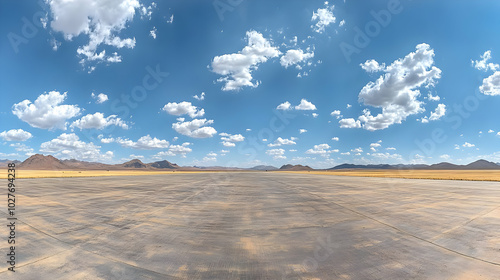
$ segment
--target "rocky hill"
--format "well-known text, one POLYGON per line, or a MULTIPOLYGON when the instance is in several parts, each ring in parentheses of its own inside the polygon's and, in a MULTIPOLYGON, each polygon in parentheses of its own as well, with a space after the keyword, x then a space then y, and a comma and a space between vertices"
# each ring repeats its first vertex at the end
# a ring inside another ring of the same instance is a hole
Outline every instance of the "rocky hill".
MULTIPOLYGON (((94 162, 79 161, 74 159, 66 160, 60 160, 50 155, 46 156, 39 154, 37 154, 30 157, 23 162, 17 165, 19 168, 29 170, 72 170, 76 169, 89 170, 117 170, 140 169, 156 170, 157 169, 178 169, 182 167, 165 160, 146 164, 137 158, 121 164, 106 164, 94 162)), ((9 161, 5 161, 5 166, 7 166, 9 161)), ((0 162, 0 167, 2 166, 3 162, 0 162)), ((190 170, 194 168, 186 168, 190 170)))
POLYGON ((169 161, 165 160, 161 161, 160 161, 149 164, 152 168, 163 169, 176 169, 181 168, 176 164, 170 163, 169 161))
POLYGON ((27 159, 18 166, 19 169, 39 170, 43 170, 66 169, 71 169, 71 167, 63 163, 63 162, 56 158, 50 155, 46 156, 39 154, 35 154, 27 159))
POLYGON ((259 166, 255 166, 251 168, 248 169, 252 170, 267 171, 278 170, 278 168, 273 166, 267 165, 257 165, 259 166))
POLYGON ((129 168, 144 169, 148 168, 148 165, 144 164, 141 160, 137 159, 133 159, 133 160, 126 162, 120 165, 121 167, 125 168, 129 168))
POLYGON ((314 169, 308 166, 299 165, 295 165, 288 164, 281 166, 279 170, 284 171, 309 171, 314 170, 314 169))

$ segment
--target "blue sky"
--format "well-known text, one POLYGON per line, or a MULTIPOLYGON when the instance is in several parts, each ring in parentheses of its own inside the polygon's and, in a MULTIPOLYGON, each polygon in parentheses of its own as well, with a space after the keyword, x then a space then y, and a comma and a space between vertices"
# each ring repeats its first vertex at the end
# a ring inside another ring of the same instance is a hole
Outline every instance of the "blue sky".
POLYGON ((165 159, 181 165, 209 166, 214 165, 247 167, 260 164, 280 165, 290 163, 326 168, 343 163, 433 163, 442 162, 467 163, 480 158, 500 162, 500 126, 498 122, 500 98, 500 38, 497 32, 500 21, 497 13, 500 3, 493 1, 371 1, 361 4, 354 1, 165 1, 157 2, 132 0, 94 1, 77 0, 70 2, 55 0, 47 2, 0 1, 1 40, 0 89, 2 96, 0 107, 0 158, 23 160, 33 153, 51 154, 59 158, 117 163, 134 158, 149 162, 165 159))

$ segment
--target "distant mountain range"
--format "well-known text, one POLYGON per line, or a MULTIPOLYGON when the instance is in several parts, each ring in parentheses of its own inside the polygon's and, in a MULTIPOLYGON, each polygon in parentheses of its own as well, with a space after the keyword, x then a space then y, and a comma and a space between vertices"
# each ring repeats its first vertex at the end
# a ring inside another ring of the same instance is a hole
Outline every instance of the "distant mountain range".
POLYGON ((46 156, 39 154, 35 154, 16 166, 20 169, 37 170, 69 170, 73 169, 96 170, 112 170, 143 169, 147 170, 170 169, 177 169, 188 170, 193 168, 185 167, 187 168, 180 167, 176 164, 171 163, 165 160, 146 164, 137 159, 132 160, 121 164, 113 164, 115 165, 92 162, 80 161, 72 159, 70 160, 60 160, 50 155, 46 156))
POLYGON ((0 168, 7 167, 9 163, 15 163, 16 165, 21 163, 20 161, 16 160, 13 161, 5 159, 6 160, 0 160, 0 168))
POLYGON ((230 167, 218 166, 194 166, 192 167, 196 169, 207 170, 244 170, 245 168, 230 167))
POLYGON ((445 162, 429 165, 422 164, 414 165, 405 165, 401 164, 395 165, 382 164, 378 165, 365 165, 343 164, 327 169, 330 170, 353 169, 415 169, 438 170, 491 170, 500 169, 500 164, 484 160, 479 160, 472 163, 465 165, 458 165, 445 162))
MULTIPOLYGON (((193 166, 180 166, 166 160, 149 163, 144 163, 137 158, 121 164, 106 164, 102 163, 81 161, 73 159, 69 160, 60 160, 50 155, 46 156, 40 154, 36 154, 22 162, 18 161, 0 160, 0 167, 6 167, 8 163, 14 162, 18 168, 30 170, 71 170, 75 169, 90 170, 181 170, 243 170, 266 171, 309 171, 316 170, 308 166, 285 164, 279 168, 268 165, 260 165, 249 168, 240 168, 216 166, 203 167, 193 166)), ((422 164, 408 165, 401 164, 393 165, 386 164, 370 165, 342 164, 325 170, 373 169, 413 169, 436 170, 500 170, 500 163, 496 163, 484 160, 479 160, 466 165, 458 165, 445 162, 429 165, 422 164)))

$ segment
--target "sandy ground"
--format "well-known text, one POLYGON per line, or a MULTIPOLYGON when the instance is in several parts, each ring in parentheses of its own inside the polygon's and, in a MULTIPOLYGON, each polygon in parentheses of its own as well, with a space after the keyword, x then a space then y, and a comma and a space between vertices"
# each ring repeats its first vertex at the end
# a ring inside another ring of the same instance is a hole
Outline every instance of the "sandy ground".
MULTIPOLYGON (((0 279, 290 279, 497 279, 500 274, 500 185, 494 182, 482 182, 392 179, 265 172, 222 172, 137 176, 35 179, 17 180, 18 225, 17 264, 15 274, 8 272, 6 263, 0 267, 0 279)), ((6 241, 7 229, 2 225, 0 234, 6 241)), ((5 240, 0 247, 4 259, 7 244, 5 240)), ((1 206, 0 213, 6 218, 5 207, 1 206)), ((1 188, 0 194, 5 197, 5 188, 1 188)))

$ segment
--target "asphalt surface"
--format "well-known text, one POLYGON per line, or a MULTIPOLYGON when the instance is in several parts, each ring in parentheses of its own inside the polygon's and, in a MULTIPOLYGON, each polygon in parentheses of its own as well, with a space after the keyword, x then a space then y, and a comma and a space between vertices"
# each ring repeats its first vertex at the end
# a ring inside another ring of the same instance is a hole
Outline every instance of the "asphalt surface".
MULTIPOLYGON (((478 182, 368 178, 262 172, 258 173, 236 173, 201 173, 146 176, 17 180, 16 273, 9 272, 4 259, 0 268, 0 279, 279 279, 500 279, 500 183, 478 182)), ((0 229, 2 256, 6 260, 8 231, 5 226, 0 229)), ((6 199, 1 199, 0 212, 6 222, 6 199)), ((2 197, 6 198, 6 188, 1 188, 2 197)))

